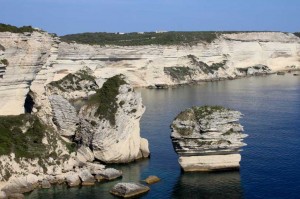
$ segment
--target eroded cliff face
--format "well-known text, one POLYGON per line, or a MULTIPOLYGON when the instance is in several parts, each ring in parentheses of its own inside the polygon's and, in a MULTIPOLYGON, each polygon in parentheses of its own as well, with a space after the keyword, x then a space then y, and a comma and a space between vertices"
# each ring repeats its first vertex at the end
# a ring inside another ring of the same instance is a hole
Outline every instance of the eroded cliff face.
MULTIPOLYGON (((26 94, 31 90, 36 100, 41 103, 44 99, 39 93, 46 93, 45 85, 53 81, 59 80, 70 73, 74 73, 84 67, 89 67, 99 86, 108 78, 120 74, 125 75, 131 85, 135 87, 144 86, 153 86, 157 84, 173 85, 204 80, 215 80, 250 75, 270 73, 282 70, 299 69, 300 51, 300 39, 293 34, 276 32, 257 32, 226 34, 220 34, 217 39, 210 43, 200 42, 196 45, 165 46, 161 45, 139 46, 95 46, 72 43, 71 44, 60 42, 58 38, 43 32, 37 32, 20 34, 4 32, 0 33, 0 95, 2 100, 0 115, 17 115, 23 113, 26 94)), ((82 92, 72 92, 73 98, 83 96, 82 92)))
POLYGON ((147 46, 92 46, 73 43, 69 44, 60 42, 57 65, 53 67, 62 67, 67 68, 88 65, 94 69, 96 77, 109 77, 121 73, 127 76, 131 84, 135 86, 146 86, 158 84, 164 84, 171 85, 196 81, 203 80, 230 78, 247 75, 247 68, 251 67, 254 68, 261 65, 267 66, 270 70, 264 72, 274 72, 280 70, 295 68, 299 68, 300 44, 300 39, 293 34, 276 32, 252 32, 248 33, 222 34, 215 40, 211 43, 201 43, 191 46, 186 45, 176 46, 153 45, 147 46))

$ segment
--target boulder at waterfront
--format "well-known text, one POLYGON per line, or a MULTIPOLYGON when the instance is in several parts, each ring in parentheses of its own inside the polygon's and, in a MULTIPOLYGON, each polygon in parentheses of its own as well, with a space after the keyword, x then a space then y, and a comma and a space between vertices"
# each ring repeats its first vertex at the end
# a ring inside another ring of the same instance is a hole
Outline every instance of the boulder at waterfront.
POLYGON ((174 120, 171 126, 172 132, 171 138, 175 152, 179 155, 179 163, 184 171, 203 171, 226 170, 237 169, 240 167, 239 163, 241 159, 239 152, 244 145, 243 140, 247 135, 242 133, 244 128, 238 123, 242 115, 240 112, 217 106, 204 106, 202 107, 192 107, 180 113, 174 120))
POLYGON ((114 195, 121 197, 126 198, 137 196, 145 193, 149 191, 150 189, 149 187, 141 184, 135 183, 119 183, 115 185, 110 192, 111 193, 114 195))

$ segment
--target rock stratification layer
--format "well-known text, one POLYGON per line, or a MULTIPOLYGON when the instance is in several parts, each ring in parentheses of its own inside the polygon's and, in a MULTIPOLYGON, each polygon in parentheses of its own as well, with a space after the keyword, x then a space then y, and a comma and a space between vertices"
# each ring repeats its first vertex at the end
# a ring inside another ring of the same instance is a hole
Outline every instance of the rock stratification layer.
POLYGON ((242 133, 244 128, 239 123, 242 113, 218 106, 206 106, 202 107, 194 107, 181 112, 174 120, 171 126, 172 130, 171 137, 175 151, 179 156, 179 163, 184 171, 205 171, 218 170, 235 169, 239 168, 239 163, 241 159, 239 152, 244 145, 243 140, 247 135, 242 133))

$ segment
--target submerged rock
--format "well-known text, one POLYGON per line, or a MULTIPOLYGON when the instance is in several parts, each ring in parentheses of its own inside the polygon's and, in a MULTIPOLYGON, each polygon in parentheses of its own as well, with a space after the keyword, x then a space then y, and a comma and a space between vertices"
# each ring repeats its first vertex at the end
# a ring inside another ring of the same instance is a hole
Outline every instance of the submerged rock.
POLYGON ((137 196, 145 193, 149 191, 150 189, 150 188, 141 184, 135 183, 119 183, 115 185, 110 192, 111 193, 114 195, 121 197, 126 198, 137 196))
POLYGON ((171 138, 175 152, 180 156, 179 163, 184 171, 207 171, 229 169, 238 169, 241 158, 239 151, 241 151, 241 147, 246 145, 242 140, 248 135, 241 133, 243 132, 243 128, 238 122, 242 115, 240 112, 228 109, 218 106, 205 106, 203 107, 193 107, 182 112, 176 117, 171 126, 172 130, 171 138))
POLYGON ((23 194, 19 193, 15 193, 8 196, 10 197, 7 198, 12 199, 24 199, 25 197, 23 194))
POLYGON ((160 181, 160 180, 161 179, 156 176, 151 176, 147 177, 144 181, 148 184, 152 184, 156 183, 160 181))

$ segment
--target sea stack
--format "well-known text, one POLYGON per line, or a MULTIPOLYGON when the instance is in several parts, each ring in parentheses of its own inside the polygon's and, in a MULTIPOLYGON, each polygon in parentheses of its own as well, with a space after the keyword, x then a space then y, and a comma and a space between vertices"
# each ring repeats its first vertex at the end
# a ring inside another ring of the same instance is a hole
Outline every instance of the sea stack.
POLYGON ((219 106, 203 106, 201 107, 192 107, 180 113, 174 120, 171 125, 172 132, 171 137, 174 149, 179 156, 179 163, 184 171, 205 171, 228 170, 234 170, 239 169, 240 165, 241 156, 239 153, 242 147, 246 145, 243 140, 247 135, 243 133, 243 126, 238 122, 242 115, 239 111, 232 110, 219 106))

